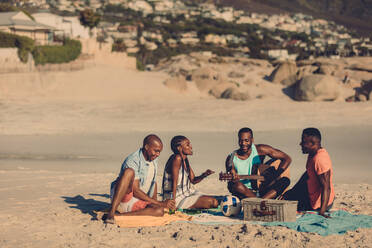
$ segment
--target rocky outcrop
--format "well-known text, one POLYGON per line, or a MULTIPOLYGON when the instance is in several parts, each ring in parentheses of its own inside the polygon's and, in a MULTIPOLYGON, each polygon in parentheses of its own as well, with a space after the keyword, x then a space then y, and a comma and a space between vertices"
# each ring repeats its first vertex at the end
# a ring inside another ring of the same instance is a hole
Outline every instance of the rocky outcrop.
MULTIPOLYGON (((338 100, 352 96, 357 102, 358 96, 355 92, 355 88, 361 88, 361 82, 372 80, 372 73, 368 73, 368 67, 372 62, 372 58, 345 58, 337 60, 326 58, 293 62, 282 62, 274 68, 270 61, 236 57, 221 57, 210 53, 200 52, 195 52, 187 55, 179 55, 161 61, 153 70, 167 73, 171 77, 177 78, 164 83, 169 87, 180 92, 189 91, 191 87, 203 96, 210 95, 218 98, 241 99, 251 99, 273 97, 277 98, 286 97, 299 100, 308 101, 335 100, 338 95, 338 100), (362 70, 355 70, 364 66, 362 70)), ((368 90, 361 98, 370 99, 368 90)))
POLYGON ((202 92, 208 92, 216 85, 222 81, 222 79, 220 75, 213 68, 207 67, 203 67, 193 71, 191 74, 191 80, 194 81, 198 89, 202 92))
POLYGON ((372 73, 372 65, 368 64, 363 64, 365 65, 359 64, 354 64, 346 68, 351 70, 362 71, 372 73))
POLYGON ((332 101, 338 98, 340 94, 340 87, 339 83, 336 78, 330 76, 318 75, 310 75, 306 76, 299 81, 296 85, 294 95, 295 100, 302 101, 332 101))
POLYGON ((274 83, 281 84, 286 86, 290 86, 297 82, 297 73, 298 69, 295 63, 289 62, 285 62, 280 64, 279 64, 271 74, 269 77, 269 80, 274 83))
POLYGON ((230 82, 223 82, 225 83, 220 83, 215 85, 210 89, 209 94, 217 98, 221 98, 222 93, 227 89, 230 88, 236 88, 238 87, 234 84, 230 82))
POLYGON ((300 67, 298 67, 297 75, 297 79, 300 79, 308 75, 314 74, 319 68, 319 67, 312 65, 304 65, 300 67))
POLYGON ((334 64, 333 65, 331 64, 321 64, 319 67, 319 68, 316 72, 320 74, 326 75, 330 75, 334 76, 336 71, 340 70, 339 69, 338 65, 334 64))
POLYGON ((368 80, 370 81, 366 81, 362 83, 359 95, 359 99, 360 101, 362 97, 364 99, 367 100, 372 101, 371 97, 372 93, 372 80, 368 80))
POLYGON ((243 101, 245 100, 249 100, 250 98, 248 93, 246 92, 241 92, 236 88, 232 87, 227 89, 222 93, 220 98, 226 99, 239 100, 243 101))
POLYGON ((241 78, 245 77, 245 74, 241 72, 233 71, 232 71, 228 73, 228 77, 231 78, 241 78))
POLYGON ((179 77, 172 77, 167 79, 164 83, 164 85, 165 85, 169 88, 179 92, 183 92, 187 91, 187 82, 185 78, 183 77, 177 76, 179 77))

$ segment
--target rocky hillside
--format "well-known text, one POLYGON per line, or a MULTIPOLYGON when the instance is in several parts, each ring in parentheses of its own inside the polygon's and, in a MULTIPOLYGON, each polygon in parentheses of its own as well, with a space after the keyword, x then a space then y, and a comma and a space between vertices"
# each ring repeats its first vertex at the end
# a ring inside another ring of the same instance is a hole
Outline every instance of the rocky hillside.
POLYGON ((369 35, 372 31, 372 25, 370 25, 372 18, 372 0, 279 0, 215 0, 216 3, 234 6, 235 8, 242 9, 254 12, 266 13, 270 14, 284 12, 300 12, 311 15, 318 18, 322 18, 335 21, 335 22, 355 30, 364 35, 369 35))
POLYGON ((186 54, 175 56, 170 59, 162 59, 154 70, 167 73, 170 77, 163 82, 169 88, 182 93, 196 93, 221 99, 246 100, 273 98, 288 98, 299 101, 363 101, 372 100, 372 57, 364 57, 344 58, 337 60, 326 58, 320 58, 313 60, 303 60, 296 63, 288 61, 272 64, 265 60, 242 58, 220 57, 208 52, 186 54))

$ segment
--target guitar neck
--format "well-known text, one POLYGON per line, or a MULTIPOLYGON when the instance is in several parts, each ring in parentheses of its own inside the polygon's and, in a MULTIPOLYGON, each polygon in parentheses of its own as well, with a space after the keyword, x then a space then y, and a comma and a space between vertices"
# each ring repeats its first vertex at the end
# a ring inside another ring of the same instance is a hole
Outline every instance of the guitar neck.
POLYGON ((252 180, 256 180, 263 181, 264 179, 264 177, 259 175, 239 175, 239 179, 242 180, 247 179, 252 180))

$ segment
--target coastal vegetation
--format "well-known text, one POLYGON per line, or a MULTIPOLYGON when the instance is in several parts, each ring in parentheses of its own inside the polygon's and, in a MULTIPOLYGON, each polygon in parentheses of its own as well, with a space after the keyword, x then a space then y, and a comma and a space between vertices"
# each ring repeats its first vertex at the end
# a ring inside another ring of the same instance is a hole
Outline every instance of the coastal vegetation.
POLYGON ((20 60, 25 63, 28 61, 28 54, 34 50, 35 46, 34 42, 35 41, 30 38, 23 36, 16 35, 3 32, 0 32, 0 47, 5 48, 18 48, 18 55, 20 60))
POLYGON ((7 48, 18 48, 18 55, 20 60, 25 64, 28 60, 29 53, 32 54, 36 65, 38 64, 55 63, 64 63, 72 61, 76 59, 81 53, 81 42, 77 40, 65 39, 62 46, 60 45, 55 45, 37 46, 34 41, 30 38, 23 36, 16 35, 3 32, 0 32, 0 47, 7 48))
POLYGON ((76 40, 69 39, 65 39, 62 46, 55 46, 51 45, 43 46, 36 46, 32 53, 34 60, 36 65, 41 64, 45 64, 49 63, 53 64, 66 63, 75 60, 81 53, 82 46, 80 41, 76 40))
POLYGON ((98 13, 95 12, 91 9, 86 9, 82 11, 80 11, 79 18, 80 21, 83 26, 87 27, 91 30, 99 24, 101 17, 98 13))

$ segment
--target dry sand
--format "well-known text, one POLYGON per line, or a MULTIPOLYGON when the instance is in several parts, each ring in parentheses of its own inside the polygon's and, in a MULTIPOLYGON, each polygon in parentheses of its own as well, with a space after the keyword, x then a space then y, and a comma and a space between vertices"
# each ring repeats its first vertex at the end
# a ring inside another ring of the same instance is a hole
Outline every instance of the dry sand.
MULTIPOLYGON (((194 91, 182 94, 171 91, 162 84, 167 75, 160 73, 138 72, 118 63, 100 63, 83 71, 18 74, 0 74, 0 198, 2 203, 0 213, 0 247, 165 247, 372 247, 372 229, 361 229, 344 234, 325 237, 308 233, 301 233, 281 227, 264 227, 256 225, 209 226, 181 223, 160 227, 124 229, 94 221, 93 210, 108 207, 109 183, 117 176, 123 158, 139 146, 144 135, 149 132, 159 133, 166 146, 160 158, 161 168, 170 153, 168 144, 171 137, 177 134, 186 134, 192 141, 195 153, 190 162, 198 174, 206 168, 212 168, 217 172, 223 168, 224 156, 236 146, 236 131, 243 126, 253 127, 257 143, 268 143, 290 154, 293 159, 291 171, 295 182, 304 169, 305 156, 301 154, 298 144, 301 131, 304 127, 315 126, 321 128, 324 136, 324 145, 330 152, 335 168, 336 199, 335 208, 345 208, 354 212, 372 215, 372 187, 369 156, 372 145, 372 102, 356 103, 334 102, 294 102, 286 97, 247 101, 217 100, 194 91)), ((198 185, 204 192, 221 195, 228 194, 224 183, 217 183, 217 175, 213 175, 198 185)), ((157 177, 160 182, 161 172, 157 177)))

